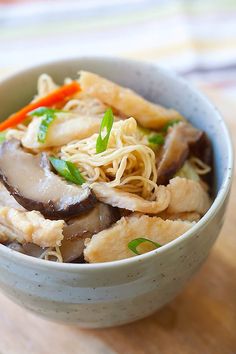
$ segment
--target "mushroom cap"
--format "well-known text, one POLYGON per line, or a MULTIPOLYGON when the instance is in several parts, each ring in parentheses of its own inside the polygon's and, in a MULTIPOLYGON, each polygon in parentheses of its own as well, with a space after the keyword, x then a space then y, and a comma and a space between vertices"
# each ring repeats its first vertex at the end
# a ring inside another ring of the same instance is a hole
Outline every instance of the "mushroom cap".
POLYGON ((63 219, 78 215, 94 207, 97 200, 87 184, 80 186, 69 183, 65 180, 51 171, 49 162, 45 153, 37 155, 34 155, 24 151, 20 145, 20 141, 16 139, 12 139, 3 143, 0 148, 0 178, 3 183, 10 193, 17 201, 21 205, 28 210, 36 210, 41 212, 45 217, 53 219, 63 219))

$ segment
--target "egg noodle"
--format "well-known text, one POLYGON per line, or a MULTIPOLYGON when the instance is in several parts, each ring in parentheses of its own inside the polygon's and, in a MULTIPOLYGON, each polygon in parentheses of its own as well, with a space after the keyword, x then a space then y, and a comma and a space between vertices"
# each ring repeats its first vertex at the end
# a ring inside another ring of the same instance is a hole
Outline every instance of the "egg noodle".
POLYGON ((136 122, 134 118, 119 121, 114 123, 109 140, 108 148, 102 153, 96 154, 96 144, 98 133, 82 140, 72 142, 62 147, 59 155, 62 159, 71 161, 76 164, 88 183, 99 182, 105 182, 111 187, 117 187, 127 192, 134 193, 139 195, 147 200, 155 200, 155 194, 158 187, 156 183, 157 179, 156 160, 155 153, 147 144, 147 140, 139 130, 136 122))
POLYGON ((189 160, 192 166, 195 170, 195 172, 199 175, 204 175, 208 174, 211 170, 211 167, 198 158, 194 156, 191 156, 189 160))
POLYGON ((46 249, 45 250, 40 256, 39 258, 41 259, 48 260, 53 260, 57 262, 63 262, 63 258, 60 249, 60 247, 56 246, 58 247, 50 247, 46 249))

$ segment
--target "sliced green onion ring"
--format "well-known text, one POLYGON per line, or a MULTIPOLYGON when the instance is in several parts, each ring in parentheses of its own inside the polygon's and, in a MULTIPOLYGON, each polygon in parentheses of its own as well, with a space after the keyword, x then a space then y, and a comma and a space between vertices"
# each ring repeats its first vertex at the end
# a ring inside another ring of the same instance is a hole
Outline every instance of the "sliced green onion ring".
POLYGON ((6 139, 6 131, 2 131, 1 133, 0 131, 0 144, 2 144, 6 139))
POLYGON ((60 176, 64 177, 67 180, 78 185, 83 185, 81 184, 85 183, 85 180, 78 169, 75 165, 74 163, 53 157, 49 157, 49 159, 51 163, 60 176))
POLYGON ((170 127, 180 122, 182 122, 178 119, 174 119, 172 120, 171 120, 164 125, 162 129, 162 131, 166 133, 169 127, 170 127))
POLYGON ((138 238, 134 239, 128 243, 128 248, 133 252, 138 255, 143 254, 138 252, 137 247, 141 244, 145 242, 148 242, 155 246, 157 248, 161 247, 161 245, 149 239, 141 237, 142 238, 138 238))
POLYGON ((64 111, 49 108, 45 107, 40 107, 34 110, 29 113, 30 116, 34 116, 43 117, 43 118, 39 127, 38 136, 37 134, 38 142, 43 143, 45 143, 48 130, 53 121, 56 119, 56 113, 62 112, 64 111))
POLYGON ((152 144, 159 145, 163 145, 165 141, 163 134, 159 133, 157 133, 150 135, 148 138, 148 142, 152 144))

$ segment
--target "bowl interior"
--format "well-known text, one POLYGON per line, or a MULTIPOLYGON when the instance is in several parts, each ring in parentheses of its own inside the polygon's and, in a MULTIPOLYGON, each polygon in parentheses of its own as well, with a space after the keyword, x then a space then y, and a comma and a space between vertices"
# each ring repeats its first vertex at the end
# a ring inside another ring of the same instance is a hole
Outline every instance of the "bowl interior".
POLYGON ((1 120, 5 119, 9 115, 23 106, 30 101, 36 92, 37 78, 42 73, 46 73, 52 76, 55 81, 59 83, 63 83, 65 77, 77 78, 79 69, 88 70, 102 75, 118 83, 133 89, 151 101, 176 109, 186 117, 195 126, 205 131, 208 135, 213 145, 214 157, 215 179, 215 192, 219 191, 226 175, 227 169, 230 164, 229 148, 230 144, 227 131, 223 122, 215 108, 200 94, 191 87, 183 80, 171 73, 152 64, 133 61, 123 59, 103 58, 80 58, 48 63, 21 72, 7 79, 0 84, 0 116, 1 120))

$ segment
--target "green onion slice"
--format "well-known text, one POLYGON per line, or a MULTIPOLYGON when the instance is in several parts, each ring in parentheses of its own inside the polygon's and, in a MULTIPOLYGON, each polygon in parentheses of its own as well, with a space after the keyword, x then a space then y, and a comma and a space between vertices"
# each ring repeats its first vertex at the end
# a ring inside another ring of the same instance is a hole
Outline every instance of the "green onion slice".
POLYGON ((143 253, 139 253, 137 249, 138 246, 143 243, 146 242, 150 243, 156 247, 154 248, 158 248, 162 246, 161 245, 149 239, 141 237, 142 238, 138 238, 134 239, 128 243, 128 248, 133 252, 138 255, 139 255, 143 253))
POLYGON ((175 119, 171 120, 164 125, 162 129, 163 132, 167 132, 168 128, 180 122, 180 120, 178 119, 175 119))
POLYGON ((165 141, 164 136, 160 133, 155 133, 157 134, 153 134, 148 137, 148 142, 152 144, 159 145, 163 145, 165 141))
POLYGON ((36 116, 41 117, 41 116, 45 117, 43 118, 39 127, 38 136, 37 134, 38 142, 43 143, 46 141, 46 137, 49 127, 56 117, 56 113, 60 112, 64 112, 63 111, 49 108, 45 107, 40 107, 34 110, 29 113, 30 116, 36 116))
POLYGON ((6 131, 2 131, 1 133, 0 131, 0 144, 2 144, 6 139, 6 131))
POLYGON ((54 157, 49 157, 49 159, 51 163, 60 176, 64 177, 67 180, 78 185, 83 185, 81 184, 85 183, 85 180, 78 169, 75 165, 75 164, 69 161, 62 160, 54 157))
POLYGON ((110 135, 114 120, 114 118, 112 110, 110 109, 111 108, 107 109, 102 120, 100 128, 98 137, 96 143, 96 154, 104 152, 107 148, 108 143, 110 135), (104 134, 104 130, 105 132, 105 136, 103 136, 104 134))

